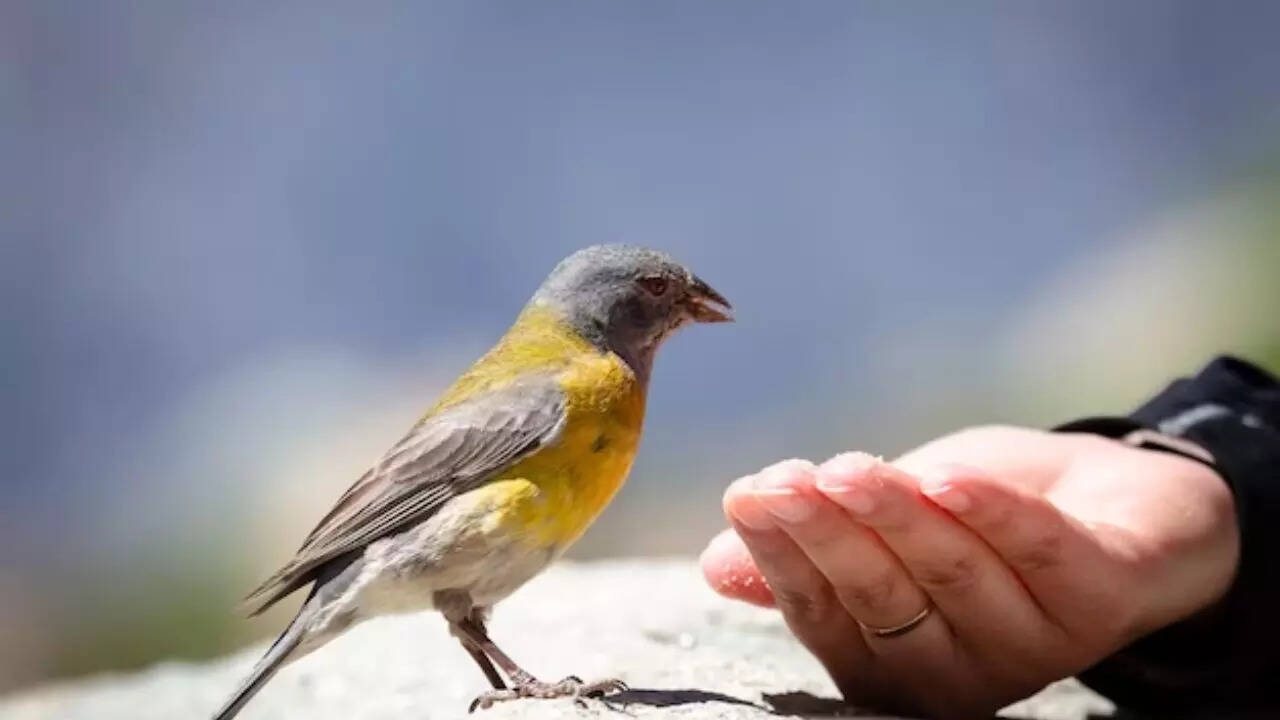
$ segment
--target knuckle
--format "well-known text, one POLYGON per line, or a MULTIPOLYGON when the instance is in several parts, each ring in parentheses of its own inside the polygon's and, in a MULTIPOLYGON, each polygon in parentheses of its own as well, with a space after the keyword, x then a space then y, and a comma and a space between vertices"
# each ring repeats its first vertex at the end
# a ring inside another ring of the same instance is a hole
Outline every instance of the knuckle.
POLYGON ((1019 515, 1015 507, 1002 503, 987 510, 980 518, 980 524, 984 531, 997 534, 1005 534, 1013 528, 1019 519, 1019 515))
POLYGON ((1035 572, 1054 568, 1062 564, 1063 550, 1063 538, 1055 533, 1033 538, 1026 546, 1015 553, 1009 559, 1010 563, 1017 569, 1035 572))
POLYGON ((878 614, 890 608, 891 603, 896 594, 900 580, 896 572, 886 571, 866 582, 848 583, 836 586, 836 592, 846 606, 860 610, 878 614))
POLYGON ((978 583, 978 571, 976 562, 970 556, 962 556, 943 562, 930 562, 917 565, 913 572, 916 581, 928 591, 934 591, 952 594, 966 593, 978 583))
POLYGON ((826 614, 826 603, 812 594, 791 588, 773 588, 775 603, 779 609, 789 620, 803 624, 813 623, 822 619, 826 614))

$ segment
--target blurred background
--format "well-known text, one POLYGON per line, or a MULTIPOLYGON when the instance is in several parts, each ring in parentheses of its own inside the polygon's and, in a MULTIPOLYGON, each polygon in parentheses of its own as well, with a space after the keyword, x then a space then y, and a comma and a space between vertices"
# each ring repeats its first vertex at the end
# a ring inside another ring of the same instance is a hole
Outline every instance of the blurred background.
POLYGON ((236 615, 236 600, 288 557, 326 507, 508 323, 554 262, 578 247, 611 240, 656 246, 686 261, 735 303, 739 323, 684 333, 665 348, 656 369, 645 440, 630 483, 572 556, 693 555, 720 525, 719 492, 733 477, 785 456, 821 458, 851 447, 891 455, 951 428, 996 421, 1037 425, 1126 408, 1220 352, 1235 351, 1280 369, 1280 3, 1179 1, 1002 3, 486 2, 372 3, 11 0, 0 2, 0 310, 3 321, 0 433, 0 690, 82 673, 218 654, 279 630, 292 606, 252 623, 236 615))

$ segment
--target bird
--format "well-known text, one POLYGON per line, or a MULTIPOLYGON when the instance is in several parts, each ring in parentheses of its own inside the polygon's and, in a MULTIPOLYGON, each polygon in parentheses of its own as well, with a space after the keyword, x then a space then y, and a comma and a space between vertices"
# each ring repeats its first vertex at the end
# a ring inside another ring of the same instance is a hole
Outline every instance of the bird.
POLYGON ((510 658, 490 638, 485 625, 493 606, 547 567, 581 536, 623 484, 638 450, 655 352, 670 334, 685 324, 732 322, 730 302, 665 252, 628 245, 598 245, 578 250, 557 264, 497 343, 458 378, 408 432, 337 500, 290 560, 245 598, 251 616, 305 587, 311 588, 298 613, 217 713, 214 720, 231 720, 283 665, 312 652, 357 623, 379 615, 436 610, 493 687, 473 701, 471 710, 509 699, 597 696, 626 688, 618 679, 586 683, 574 676, 555 682, 542 682, 510 658))

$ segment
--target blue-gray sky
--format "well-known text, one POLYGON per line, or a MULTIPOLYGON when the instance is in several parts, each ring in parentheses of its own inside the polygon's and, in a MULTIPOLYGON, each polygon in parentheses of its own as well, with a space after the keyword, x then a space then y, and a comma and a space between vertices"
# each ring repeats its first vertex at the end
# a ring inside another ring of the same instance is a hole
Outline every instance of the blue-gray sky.
MULTIPOLYGON (((181 461, 166 456, 166 432, 191 404, 272 357, 338 353, 367 376, 386 366, 421 366, 422 378, 444 379, 499 333, 552 265, 574 248, 609 240, 655 245, 685 260, 733 300, 741 322, 680 336, 660 357, 645 449, 654 484, 679 485, 670 457, 719 474, 746 469, 778 452, 814 452, 833 441, 832 418, 890 445, 912 438, 878 433, 875 415, 912 388, 894 370, 894 337, 942 333, 910 372, 970 378, 973 348, 949 339, 991 337, 1065 265, 1106 250, 1107 240, 1227 181, 1280 138, 1280 4, 1261 2, 994 3, 776 2, 91 3, 9 0, 0 10, 0 210, 0 317, 4 317, 5 413, 0 418, 0 478, 8 502, 0 538, 14 548, 1 564, 66 580, 101 562, 128 564, 139 533, 180 540, 191 506, 238 492, 239 446, 186 442, 181 461), (114 518, 140 517, 133 531, 97 519, 114 518)), ((285 373, 273 399, 300 413, 353 391, 285 373)), ((307 422, 282 410, 267 423, 234 404, 217 418, 285 436, 307 422)), ((422 406, 437 388, 423 381, 422 406)))

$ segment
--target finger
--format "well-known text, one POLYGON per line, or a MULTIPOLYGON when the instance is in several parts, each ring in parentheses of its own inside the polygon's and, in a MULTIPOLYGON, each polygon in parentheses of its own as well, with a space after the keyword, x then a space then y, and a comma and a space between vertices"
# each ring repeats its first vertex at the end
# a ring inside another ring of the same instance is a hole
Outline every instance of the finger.
MULTIPOLYGON (((958 673, 957 652, 950 628, 943 616, 934 611, 905 633, 889 637, 874 631, 906 625, 932 604, 896 557, 871 530, 859 524, 815 488, 818 471, 813 465, 779 464, 763 471, 754 480, 753 494, 824 577, 843 608, 853 617, 882 677, 898 690, 936 688, 951 684, 958 673)), ((884 687, 873 688, 855 684, 851 692, 864 698, 869 692, 883 694, 884 687)))
POLYGON ((910 577, 898 559, 870 529, 857 523, 839 506, 829 501, 815 487, 817 467, 774 466, 757 476, 754 494, 782 528, 821 572, 846 610, 864 625, 875 628, 898 626, 916 615, 931 602, 923 591, 910 577))
POLYGON ((861 641, 858 626, 839 604, 831 587, 819 571, 781 528, 753 494, 755 478, 747 477, 733 483, 725 493, 724 506, 728 518, 747 548, 768 585, 791 631, 825 666, 839 684, 845 679, 858 677, 869 661, 869 654, 861 641))
POLYGON ((713 538, 700 556, 700 566, 705 578, 712 589, 723 596, 763 607, 775 607, 773 595, 744 543, 733 529, 723 531, 713 538))
POLYGON ((821 467, 817 487, 824 494, 847 509, 857 521, 872 529, 899 559, 912 579, 922 587, 968 650, 985 658, 1000 657, 1000 662, 1015 664, 1059 640, 1056 628, 1042 612, 1016 576, 982 538, 920 496, 917 480, 894 466, 864 454, 846 454, 835 457, 821 467))
POLYGON ((1115 563, 1090 529, 1062 512, 1040 494, 1001 481, 977 469, 950 465, 925 480, 920 489, 924 495, 980 535, 1018 577, 1047 615, 1068 632, 1098 635, 1102 625, 1128 623, 1116 609, 1126 605, 1116 596, 1128 591, 1115 563))

